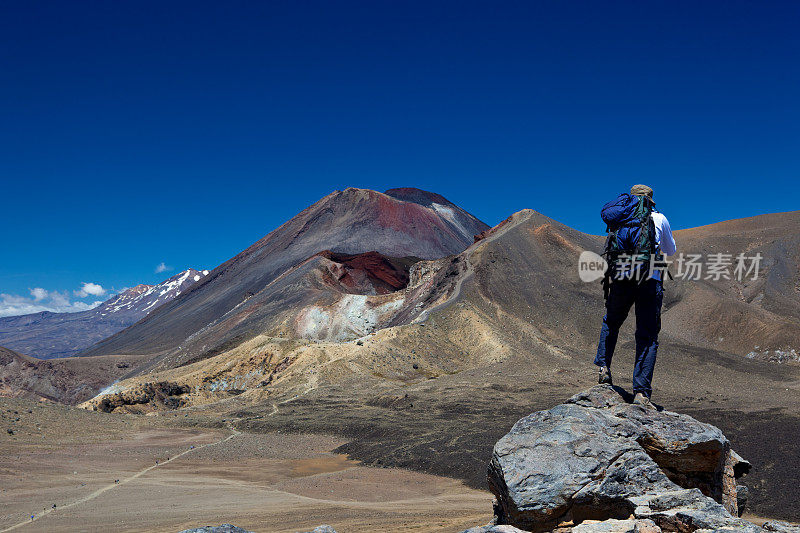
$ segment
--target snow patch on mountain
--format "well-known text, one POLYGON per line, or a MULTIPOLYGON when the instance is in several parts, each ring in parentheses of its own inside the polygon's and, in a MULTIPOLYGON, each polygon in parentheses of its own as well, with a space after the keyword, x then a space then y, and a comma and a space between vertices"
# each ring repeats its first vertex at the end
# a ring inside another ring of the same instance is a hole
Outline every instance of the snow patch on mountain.
POLYGON ((7 346, 20 353, 40 358, 66 357, 71 356, 139 321, 155 309, 186 292, 207 274, 190 268, 156 285, 141 284, 131 288, 125 289, 94 307, 76 312, 38 313, 0 318, 0 345, 7 346))
POLYGON ((137 311, 146 314, 158 306, 177 297, 189 287, 207 275, 207 269, 201 272, 193 269, 189 269, 171 277, 163 282, 156 285, 149 285, 141 284, 122 292, 114 298, 110 299, 96 310, 102 316, 123 311, 137 311))
POLYGON ((470 230, 465 227, 461 222, 454 209, 448 206, 437 203, 433 203, 432 206, 435 211, 443 218, 449 222, 454 226, 463 234, 468 235, 470 234, 470 230))

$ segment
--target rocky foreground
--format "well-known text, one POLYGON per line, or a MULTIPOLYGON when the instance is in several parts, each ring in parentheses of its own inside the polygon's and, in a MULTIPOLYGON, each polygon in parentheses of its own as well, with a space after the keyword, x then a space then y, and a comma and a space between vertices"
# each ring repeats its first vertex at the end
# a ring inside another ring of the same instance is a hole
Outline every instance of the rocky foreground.
POLYGON ((765 531, 800 532, 797 526, 778 522, 766 523, 762 528, 740 518, 746 498, 746 489, 736 481, 750 470, 750 464, 733 451, 727 438, 718 428, 679 413, 649 410, 631 403, 627 393, 617 387, 602 384, 572 397, 564 404, 523 417, 495 446, 488 471, 489 488, 496 497, 494 504, 495 518, 491 524, 470 529, 463 533, 563 532, 588 533, 728 531, 761 532, 765 531))
MULTIPOLYGON (((180 533, 254 533, 230 524, 223 524, 219 526, 208 526, 181 531, 180 533)), ((322 525, 307 533, 336 533, 336 531, 330 526, 322 525)))

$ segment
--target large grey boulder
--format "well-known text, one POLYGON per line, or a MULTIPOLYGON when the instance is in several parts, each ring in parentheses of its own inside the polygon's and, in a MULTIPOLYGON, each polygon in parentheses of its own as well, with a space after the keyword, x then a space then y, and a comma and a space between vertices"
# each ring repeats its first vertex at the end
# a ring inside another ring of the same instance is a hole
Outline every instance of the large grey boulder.
POLYGON ((747 472, 749 464, 731 450, 729 442, 719 429, 686 415, 665 411, 653 411, 627 402, 631 399, 621 389, 601 384, 571 398, 566 403, 522 418, 495 446, 488 474, 489 488, 496 495, 495 523, 512 525, 526 531, 545 531, 590 520, 650 520, 665 530, 688 532, 700 529, 717 529, 733 527, 741 531, 759 528, 737 517, 737 478, 747 472))

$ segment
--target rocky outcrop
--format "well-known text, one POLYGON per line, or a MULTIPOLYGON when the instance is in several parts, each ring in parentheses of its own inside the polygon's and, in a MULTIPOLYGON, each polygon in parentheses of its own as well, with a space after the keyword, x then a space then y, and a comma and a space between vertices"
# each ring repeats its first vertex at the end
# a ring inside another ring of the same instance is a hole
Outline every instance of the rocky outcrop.
POLYGON ((524 531, 512 526, 508 525, 488 525, 486 526, 482 526, 471 528, 461 533, 525 533, 524 531))
POLYGON ((610 519, 600 522, 584 522, 571 529, 575 533, 658 533, 662 530, 651 520, 647 519, 631 519, 625 520, 610 519))
POLYGON ((509 525, 488 525, 486 526, 482 526, 471 528, 461 533, 526 533, 519 529, 509 525))
POLYGON ((183 400, 179 397, 192 391, 190 386, 162 380, 157 382, 147 382, 125 390, 115 392, 112 385, 110 392, 103 393, 83 404, 85 408, 96 411, 111 412, 121 408, 130 408, 141 405, 156 404, 165 406, 173 409, 183 406, 183 400))
POLYGON ((198 528, 184 530, 179 533, 254 533, 249 531, 230 524, 223 524, 219 526, 206 526, 198 528))
POLYGON ((765 530, 769 532, 782 533, 800 533, 800 526, 786 522, 777 520, 773 520, 764 523, 762 527, 765 530))
POLYGON ((467 531, 494 531, 500 525, 510 525, 525 531, 540 532, 562 528, 581 533, 678 531, 687 533, 700 529, 716 530, 733 528, 742 531, 762 531, 757 526, 738 518, 737 481, 751 466, 731 449, 729 441, 718 428, 678 413, 650 410, 630 403, 630 398, 622 389, 601 385, 571 397, 566 403, 521 419, 495 446, 488 474, 489 487, 496 497, 494 525, 467 531))

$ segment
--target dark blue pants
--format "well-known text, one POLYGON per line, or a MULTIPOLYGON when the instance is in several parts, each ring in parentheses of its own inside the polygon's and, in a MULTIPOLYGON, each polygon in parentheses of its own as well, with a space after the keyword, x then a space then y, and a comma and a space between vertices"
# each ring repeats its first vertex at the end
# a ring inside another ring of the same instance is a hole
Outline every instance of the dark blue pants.
POLYGON ((636 345, 636 353, 633 377, 633 392, 641 392, 649 398, 652 392, 651 384, 658 348, 658 336, 661 325, 661 312, 663 297, 662 280, 650 279, 640 282, 632 280, 612 280, 606 306, 606 313, 604 317, 594 365, 610 368, 620 328, 625 320, 632 305, 635 305, 636 327, 635 337, 636 345))

